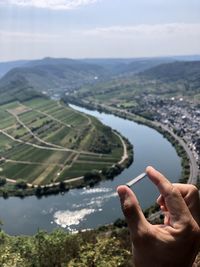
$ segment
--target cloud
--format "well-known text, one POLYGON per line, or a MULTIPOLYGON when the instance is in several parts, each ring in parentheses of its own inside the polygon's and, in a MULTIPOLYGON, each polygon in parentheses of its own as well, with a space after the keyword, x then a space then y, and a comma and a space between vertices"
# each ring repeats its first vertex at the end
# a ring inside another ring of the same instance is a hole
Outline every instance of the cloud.
POLYGON ((31 7, 42 8, 60 10, 70 10, 78 8, 84 6, 92 4, 101 0, 2 0, 1 3, 2 4, 7 4, 19 6, 24 7, 31 7))
POLYGON ((157 24, 151 25, 147 24, 124 26, 118 26, 78 29, 68 29, 57 31, 44 32, 38 31, 31 32, 7 31, 0 29, 1 56, 1 60, 25 58, 38 58, 46 56, 79 58, 86 57, 137 57, 174 55, 187 54, 200 54, 200 23, 186 24, 188 23, 173 23, 169 24, 157 24))
POLYGON ((52 34, 38 33, 28 32, 10 31, 0 30, 0 37, 1 43, 18 43, 16 42, 23 43, 27 43, 35 41, 38 43, 45 42, 50 42, 55 40, 59 40, 61 37, 60 35, 52 34))
POLYGON ((170 24, 152 24, 154 25, 145 24, 130 26, 115 26, 98 28, 86 30, 83 33, 84 35, 89 36, 96 36, 110 38, 119 38, 126 37, 130 38, 149 37, 153 38, 158 37, 167 37, 181 35, 199 35, 200 33, 200 24, 172 23, 170 24))
POLYGON ((189 54, 200 54, 200 23, 170 23, 168 24, 145 24, 125 26, 120 26, 102 27, 87 29, 82 32, 83 39, 89 40, 88 45, 88 50, 93 51, 101 57, 131 57, 154 56, 189 54), (93 50, 91 46, 96 47, 93 50))

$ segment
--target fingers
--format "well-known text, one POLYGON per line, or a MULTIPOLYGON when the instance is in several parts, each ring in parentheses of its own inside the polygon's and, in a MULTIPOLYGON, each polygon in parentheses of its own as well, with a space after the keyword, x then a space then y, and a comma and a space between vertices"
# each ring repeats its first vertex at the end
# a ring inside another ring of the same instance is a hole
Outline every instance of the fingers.
POLYGON ((128 224, 132 237, 135 238, 140 234, 140 232, 147 228, 149 224, 145 218, 142 211, 137 199, 135 195, 132 191, 131 189, 126 186, 119 186, 117 189, 118 194, 120 198, 122 208, 123 212, 128 224))
POLYGON ((178 184, 173 184, 173 186, 177 188, 180 192, 193 217, 200 227, 200 198, 198 189, 193 185, 187 184, 180 184, 176 183, 178 184))
MULTIPOLYGON (((179 190, 191 214, 194 219, 198 224, 200 227, 200 199, 198 189, 193 185, 187 184, 173 183, 173 186, 179 190)), ((160 195, 157 199, 157 203, 160 207, 160 208, 165 215, 165 217, 166 218, 166 212, 168 211, 166 207, 165 201, 162 195, 160 195)), ((165 219, 165 223, 167 220, 165 219)))
POLYGON ((157 187, 162 197, 159 198, 158 201, 161 202, 161 205, 166 207, 166 209, 169 213, 170 219, 170 225, 175 228, 176 228, 177 224, 185 224, 185 222, 191 215, 183 198, 181 195, 180 191, 174 186, 159 172, 153 168, 151 167, 147 167, 146 171, 148 176, 151 180, 157 187))

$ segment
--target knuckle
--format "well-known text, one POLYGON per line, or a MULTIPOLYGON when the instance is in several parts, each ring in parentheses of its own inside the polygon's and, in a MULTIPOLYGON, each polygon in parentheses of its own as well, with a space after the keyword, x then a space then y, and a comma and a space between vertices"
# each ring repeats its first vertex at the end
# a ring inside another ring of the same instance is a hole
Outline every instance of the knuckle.
POLYGON ((190 186, 190 190, 192 194, 197 195, 198 195, 198 190, 196 186, 194 185, 188 185, 190 186))
POLYGON ((179 196, 181 195, 179 190, 174 186, 172 186, 171 193, 172 198, 174 195, 174 197, 179 196))
POLYGON ((134 208, 132 204, 127 201, 123 203, 123 210, 125 217, 129 217, 133 214, 134 210, 134 208))

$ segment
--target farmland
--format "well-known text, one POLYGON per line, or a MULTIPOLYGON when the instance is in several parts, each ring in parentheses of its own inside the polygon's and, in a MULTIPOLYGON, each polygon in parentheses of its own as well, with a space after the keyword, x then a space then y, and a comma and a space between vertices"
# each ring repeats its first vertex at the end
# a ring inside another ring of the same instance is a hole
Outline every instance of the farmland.
POLYGON ((30 186, 42 186, 57 183, 84 176, 87 173, 101 170, 112 166, 120 161, 124 153, 122 142, 117 134, 114 133, 109 127, 102 125, 99 121, 92 117, 79 112, 61 103, 41 97, 23 102, 13 102, 0 106, 0 156, 0 176, 9 182, 16 183, 22 180, 30 186))

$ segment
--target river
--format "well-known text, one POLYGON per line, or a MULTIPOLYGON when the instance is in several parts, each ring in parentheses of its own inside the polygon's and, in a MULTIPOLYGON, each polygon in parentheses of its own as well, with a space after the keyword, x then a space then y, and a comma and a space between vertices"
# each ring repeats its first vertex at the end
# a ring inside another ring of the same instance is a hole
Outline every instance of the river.
MULTIPOLYGON (((0 219, 3 223, 2 229, 9 234, 14 235, 26 234, 31 235, 36 233, 40 229, 51 231, 56 228, 62 227, 68 231, 73 232, 82 229, 89 229, 111 223, 123 216, 121 211, 118 197, 116 193, 116 186, 126 183, 130 179, 144 171, 146 166, 151 165, 155 167, 162 172, 173 182, 177 181, 181 176, 181 161, 172 145, 159 133, 153 129, 143 125, 111 115, 94 111, 90 111, 84 108, 76 107, 72 105, 75 109, 94 116, 103 123, 115 129, 128 139, 134 146, 134 161, 130 167, 126 169, 118 176, 114 180, 102 182, 91 189, 88 188, 71 190, 64 194, 38 198, 33 196, 22 199, 14 197, 7 199, 0 198, 0 219)), ((144 210, 156 201, 158 193, 156 189, 147 178, 135 185, 134 190, 144 210)))

